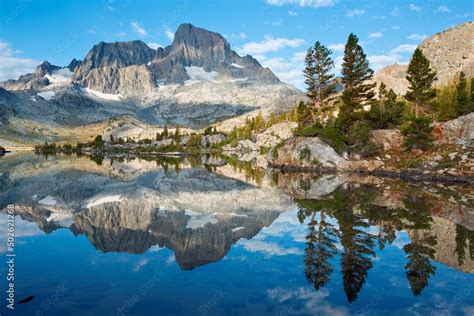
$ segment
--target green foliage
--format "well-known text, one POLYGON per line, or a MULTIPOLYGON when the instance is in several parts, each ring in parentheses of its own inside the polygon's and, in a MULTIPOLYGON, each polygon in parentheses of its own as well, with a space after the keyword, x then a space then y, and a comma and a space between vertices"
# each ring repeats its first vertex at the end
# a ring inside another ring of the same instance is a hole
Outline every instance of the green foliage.
POLYGON ((4 147, 2 146, 0 146, 0 152, 5 152, 6 151, 4 147))
MULTIPOLYGON (((472 94, 470 99, 467 85, 467 81, 464 72, 461 72, 458 84, 456 88, 457 93, 456 100, 456 105, 457 113, 460 117, 460 115, 464 115, 474 111, 474 104, 472 101, 472 94)), ((471 88, 471 95, 472 93, 472 86, 471 88)), ((471 86, 472 84, 472 79, 471 81, 471 86)))
POLYGON ((373 76, 373 71, 369 66, 369 62, 362 48, 358 43, 358 37, 351 33, 345 46, 344 55, 342 66, 342 82, 345 87, 342 96, 343 107, 339 110, 345 114, 343 116, 350 121, 354 111, 361 110, 363 105, 370 104, 375 95, 373 89, 376 84, 374 83, 369 83, 373 76))
POLYGON ((458 116, 457 112, 456 91, 456 87, 453 85, 448 85, 438 89, 436 93, 436 98, 434 101, 434 112, 435 110, 434 116, 440 121, 445 121, 453 119, 458 116))
POLYGON ((397 100, 397 97, 394 91, 391 88, 388 92, 385 88, 383 82, 380 86, 378 99, 371 107, 369 111, 365 112, 365 118, 371 125, 373 129, 388 129, 395 128, 401 125, 403 121, 405 114, 407 111, 405 102, 397 100))
POLYGON ((334 67, 334 63, 330 56, 332 52, 318 41, 314 45, 314 46, 308 49, 305 59, 306 66, 303 72, 305 77, 305 82, 307 86, 307 95, 311 102, 310 110, 313 122, 315 124, 318 114, 320 122, 324 122, 324 115, 328 108, 329 102, 335 97, 331 96, 336 92, 336 85, 334 81, 335 76, 331 72, 334 67))
POLYGON ((366 121, 361 120, 353 124, 349 130, 346 139, 346 143, 350 150, 350 152, 354 152, 360 154, 363 158, 375 156, 380 150, 370 139, 370 133, 373 127, 366 121))
POLYGON ((415 118, 420 117, 420 107, 424 106, 436 96, 436 92, 432 87, 433 82, 438 79, 437 78, 436 72, 430 68, 430 63, 421 50, 422 49, 417 48, 414 53, 410 61, 407 71, 407 79, 409 83, 409 88, 405 96, 407 100, 412 102, 415 106, 415 118))
POLYGON ((310 126, 295 131, 295 136, 312 137, 319 137, 323 141, 332 147, 340 154, 346 151, 347 147, 344 141, 344 137, 340 129, 336 127, 332 121, 323 126, 319 123, 314 124, 310 126))
POLYGON ((432 126, 430 128, 431 120, 429 117, 423 116, 425 117, 413 118, 404 124, 401 129, 402 134, 406 136, 406 139, 404 145, 405 149, 409 150, 416 149, 427 149, 432 143, 432 139, 430 134, 432 130, 432 126))
POLYGON ((306 147, 302 149, 299 154, 299 159, 303 161, 306 161, 310 159, 311 157, 311 152, 309 148, 307 147, 306 147))
POLYGON ((94 140, 90 143, 91 147, 98 149, 99 149, 103 148, 104 144, 104 140, 103 140, 101 135, 97 135, 94 140))

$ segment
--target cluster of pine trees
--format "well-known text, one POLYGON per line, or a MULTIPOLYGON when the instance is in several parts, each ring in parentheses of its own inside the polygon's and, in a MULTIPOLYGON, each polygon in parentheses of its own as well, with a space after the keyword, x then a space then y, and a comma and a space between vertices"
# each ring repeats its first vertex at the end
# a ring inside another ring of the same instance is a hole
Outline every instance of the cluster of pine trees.
POLYGON ((370 132, 375 129, 400 128, 407 137, 406 149, 424 148, 430 145, 430 125, 433 119, 450 119, 474 111, 473 92, 474 84, 472 78, 469 86, 466 76, 461 72, 458 84, 450 91, 448 104, 438 96, 433 84, 437 79, 437 75, 420 49, 416 49, 410 61, 407 71, 407 78, 410 87, 402 99, 394 91, 381 84, 376 96, 375 89, 377 84, 373 80, 373 71, 356 35, 351 33, 345 46, 340 83, 344 88, 341 95, 336 94, 338 81, 333 73, 334 63, 331 57, 332 51, 318 41, 306 52, 304 73, 309 101, 298 106, 300 128, 296 135, 307 136, 319 136, 338 151, 359 154, 364 157, 375 155, 380 150, 370 140, 370 132))

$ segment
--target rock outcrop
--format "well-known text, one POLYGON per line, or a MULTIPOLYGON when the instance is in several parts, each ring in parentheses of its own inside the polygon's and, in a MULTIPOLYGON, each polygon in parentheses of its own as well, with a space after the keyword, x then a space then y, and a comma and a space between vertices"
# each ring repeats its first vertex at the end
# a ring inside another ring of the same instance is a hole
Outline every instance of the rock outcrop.
POLYGON ((404 142, 404 138, 399 129, 387 129, 385 130, 373 130, 371 133, 371 139, 373 143, 380 146, 385 151, 397 151, 401 149, 404 142))
POLYGON ((347 160, 340 155, 330 146, 317 137, 294 137, 275 147, 271 150, 267 156, 268 163, 273 166, 285 168, 305 169, 320 168, 331 168, 341 170, 364 170, 371 171, 382 166, 384 162, 378 161, 355 161, 347 160))
POLYGON ((449 121, 435 124, 432 131, 432 135, 436 143, 443 145, 474 145, 474 113, 469 114, 465 115, 449 121))
POLYGON ((262 132, 256 135, 256 145, 260 147, 273 147, 282 141, 288 139, 293 136, 293 130, 297 128, 298 124, 295 122, 282 122, 284 123, 279 123, 272 126, 268 128, 262 132))

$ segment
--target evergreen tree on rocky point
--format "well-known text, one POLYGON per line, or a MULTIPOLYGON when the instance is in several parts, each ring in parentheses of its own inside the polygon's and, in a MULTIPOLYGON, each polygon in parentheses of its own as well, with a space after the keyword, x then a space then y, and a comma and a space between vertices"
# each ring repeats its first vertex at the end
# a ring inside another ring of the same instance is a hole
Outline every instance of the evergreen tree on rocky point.
POLYGON ((371 104, 375 95, 373 89, 376 85, 376 83, 369 83, 373 76, 373 71, 369 66, 369 62, 361 46, 359 45, 357 36, 351 33, 348 38, 345 48, 342 66, 342 82, 344 85, 344 90, 342 94, 342 104, 339 115, 340 117, 340 122, 345 126, 343 127, 348 128, 356 121, 355 112, 359 110, 362 110, 364 105, 371 104))
POLYGON ((406 99, 414 104, 414 110, 415 118, 419 118, 420 114, 420 108, 424 106, 436 96, 436 92, 432 86, 433 83, 437 78, 436 72, 430 68, 430 64, 428 60, 424 55, 421 49, 417 48, 414 53, 410 61, 407 71, 407 79, 409 83, 409 88, 405 96, 406 99))
POLYGON ((305 59, 306 66, 304 70, 305 82, 307 86, 307 96, 311 99, 310 111, 313 122, 315 124, 318 118, 322 124, 325 119, 325 115, 329 108, 329 104, 334 98, 333 94, 336 92, 336 85, 334 82, 335 75, 330 73, 334 67, 334 63, 330 56, 332 51, 317 41, 314 46, 308 49, 305 59))
POLYGON ((457 95, 456 98, 456 102, 457 114, 460 115, 464 115, 469 113, 473 111, 472 107, 472 103, 469 97, 469 96, 466 77, 463 71, 460 74, 459 81, 456 88, 457 95))

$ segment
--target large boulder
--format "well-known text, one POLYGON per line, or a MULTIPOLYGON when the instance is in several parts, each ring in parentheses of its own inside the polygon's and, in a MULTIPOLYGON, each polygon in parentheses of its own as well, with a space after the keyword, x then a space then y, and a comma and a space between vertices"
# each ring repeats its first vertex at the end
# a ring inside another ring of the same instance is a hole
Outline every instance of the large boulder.
POLYGON ((255 143, 250 140, 240 140, 237 144, 236 146, 227 145, 222 148, 223 151, 227 152, 244 153, 258 152, 261 150, 260 149, 255 143))
POLYGON ((404 138, 399 129, 388 129, 386 130, 373 130, 371 133, 371 139, 373 143, 382 147, 384 151, 396 151, 400 150, 404 142, 404 138))
POLYGON ((318 165, 324 167, 340 167, 346 165, 346 160, 334 151, 335 150, 317 137, 295 137, 288 140, 281 145, 278 145, 270 151, 267 157, 269 163, 273 165, 299 167, 314 167, 318 165))
POLYGON ((378 161, 353 161, 347 160, 336 152, 332 147, 316 137, 294 137, 275 147, 271 150, 267 156, 268 163, 273 166, 292 168, 315 168, 319 167, 326 168, 332 168, 342 170, 357 170, 361 169, 371 171, 382 166, 384 162, 378 161))
POLYGON ((203 135, 201 141, 201 145, 204 147, 208 147, 214 144, 222 143, 223 142, 227 140, 227 137, 223 134, 215 134, 211 135, 203 135))
POLYGON ((293 130, 297 128, 298 124, 295 122, 284 122, 282 123, 276 124, 268 128, 264 131, 256 135, 256 145, 260 147, 264 146, 265 147, 273 147, 283 140, 293 137, 293 130))
POLYGON ((434 124, 432 135, 436 143, 440 144, 451 145, 461 144, 462 145, 469 145, 473 143, 474 139, 474 113, 470 113, 468 114, 446 122, 434 124))

